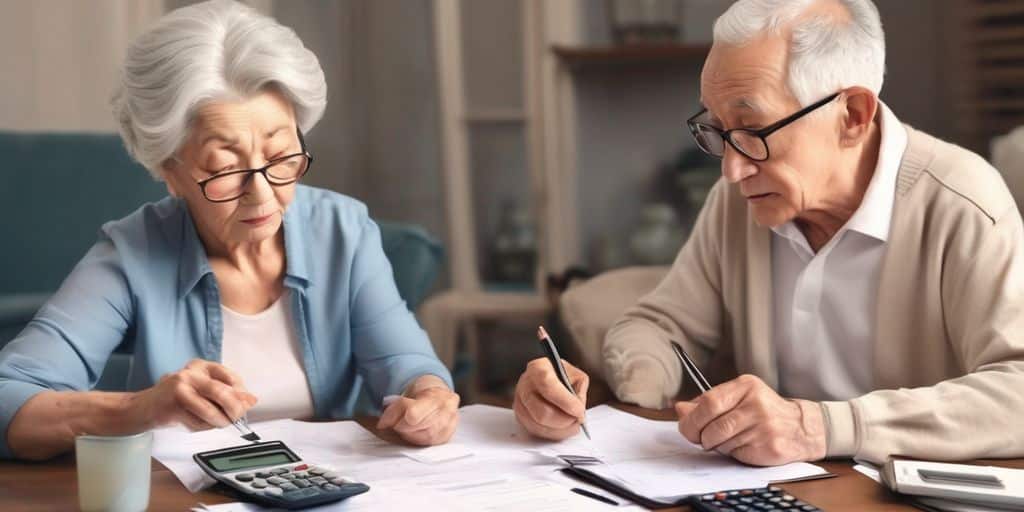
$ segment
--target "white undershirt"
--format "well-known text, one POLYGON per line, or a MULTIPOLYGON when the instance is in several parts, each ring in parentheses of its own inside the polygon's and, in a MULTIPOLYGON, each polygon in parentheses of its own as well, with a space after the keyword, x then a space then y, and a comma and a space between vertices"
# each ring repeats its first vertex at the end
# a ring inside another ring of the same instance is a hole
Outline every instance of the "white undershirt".
POLYGON ((772 230, 772 265, 774 308, 773 340, 779 372, 779 385, 782 396, 815 400, 848 400, 874 390, 872 371, 878 280, 889 231, 898 171, 907 143, 906 130, 885 104, 880 104, 881 141, 876 169, 859 207, 849 220, 817 254, 813 252, 803 234, 791 221, 772 230))
POLYGON ((310 418, 315 413, 306 375, 301 360, 300 349, 289 304, 290 291, 286 290, 272 306, 260 313, 253 315, 241 314, 222 305, 223 328, 222 363, 240 375, 247 389, 258 398, 258 402, 248 413, 248 421, 257 421, 281 418, 310 418))

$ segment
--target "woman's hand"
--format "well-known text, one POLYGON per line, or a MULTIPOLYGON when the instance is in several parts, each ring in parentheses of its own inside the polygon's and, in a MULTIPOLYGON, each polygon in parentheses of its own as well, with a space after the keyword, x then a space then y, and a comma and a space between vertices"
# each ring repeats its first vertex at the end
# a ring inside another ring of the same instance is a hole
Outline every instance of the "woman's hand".
POLYGON ((417 379, 406 392, 406 396, 401 397, 387 405, 377 425, 377 429, 392 429, 403 439, 412 444, 424 446, 442 444, 448 441, 454 433, 458 422, 458 408, 460 401, 459 395, 449 389, 442 379, 432 375, 427 375, 417 379))
POLYGON ((178 422, 193 430, 200 430, 231 425, 232 421, 241 417, 257 403, 257 398, 246 390, 240 377, 225 366, 214 362, 194 358, 180 371, 164 375, 156 385, 133 394, 129 399, 128 412, 146 430, 178 422))

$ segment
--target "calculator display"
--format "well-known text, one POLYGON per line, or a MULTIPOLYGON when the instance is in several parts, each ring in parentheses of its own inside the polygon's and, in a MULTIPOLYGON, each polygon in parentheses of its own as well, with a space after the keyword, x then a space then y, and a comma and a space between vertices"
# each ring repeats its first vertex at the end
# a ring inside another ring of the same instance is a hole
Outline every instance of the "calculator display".
POLYGON ((251 468, 278 465, 288 463, 294 461, 287 453, 277 450, 267 451, 214 457, 208 458, 208 462, 216 471, 232 471, 251 468))

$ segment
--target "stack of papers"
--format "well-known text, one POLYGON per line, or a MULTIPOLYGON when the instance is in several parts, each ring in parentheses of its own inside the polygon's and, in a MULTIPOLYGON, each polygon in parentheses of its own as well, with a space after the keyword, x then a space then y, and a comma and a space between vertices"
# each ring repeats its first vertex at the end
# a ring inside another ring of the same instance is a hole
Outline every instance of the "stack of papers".
MULTIPOLYGON (((589 409, 587 419, 593 442, 580 435, 558 443, 534 438, 519 427, 510 409, 475 404, 460 409, 460 426, 449 444, 435 447, 417 448, 388 444, 354 422, 313 423, 291 420, 277 420, 250 425, 265 440, 281 440, 307 462, 331 467, 371 486, 371 492, 334 505, 330 510, 359 510, 359 505, 380 509, 385 498, 390 509, 403 505, 397 502, 414 495, 421 505, 425 496, 436 496, 473 509, 503 510, 496 507, 505 503, 518 503, 517 509, 545 510, 545 504, 558 504, 552 510, 584 509, 609 506, 569 492, 569 487, 587 487, 557 471, 566 466, 557 455, 584 455, 598 458, 606 464, 586 467, 591 471, 616 480, 637 493, 660 500, 727 489, 761 487, 771 482, 828 475, 820 466, 801 463, 769 468, 750 467, 690 443, 678 433, 676 421, 651 421, 604 405, 589 409), (480 504, 488 496, 501 496, 500 503, 480 504)), ((170 469, 190 491, 194 492, 214 483, 192 460, 192 453, 245 444, 232 429, 192 432, 177 428, 155 431, 153 456, 170 469)), ((231 505, 236 508, 215 508, 211 510, 260 510, 252 505, 231 505)), ((440 508, 459 510, 447 505, 440 508)))

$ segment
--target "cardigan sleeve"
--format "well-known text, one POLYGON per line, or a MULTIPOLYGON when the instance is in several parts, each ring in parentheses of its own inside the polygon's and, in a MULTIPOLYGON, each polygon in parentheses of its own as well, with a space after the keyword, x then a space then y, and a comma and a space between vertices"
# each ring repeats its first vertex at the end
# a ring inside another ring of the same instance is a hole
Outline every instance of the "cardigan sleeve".
POLYGON ((698 217, 692 234, 678 255, 669 272, 653 291, 641 298, 607 333, 603 348, 606 381, 620 400, 651 408, 666 408, 681 389, 682 371, 668 343, 670 339, 679 341, 699 366, 705 364, 720 338, 722 318, 721 267, 718 251, 727 184, 720 179, 710 193, 698 217))
POLYGON ((1024 230, 1019 212, 1013 207, 994 221, 985 219, 986 228, 978 229, 966 220, 957 227, 959 234, 943 252, 942 303, 948 342, 960 361, 964 375, 925 387, 879 390, 849 401, 823 403, 829 434, 828 456, 851 456, 880 463, 892 455, 945 460, 1015 457, 1024 456, 1024 429, 1020 428, 1024 406, 1024 240, 1024 230))

